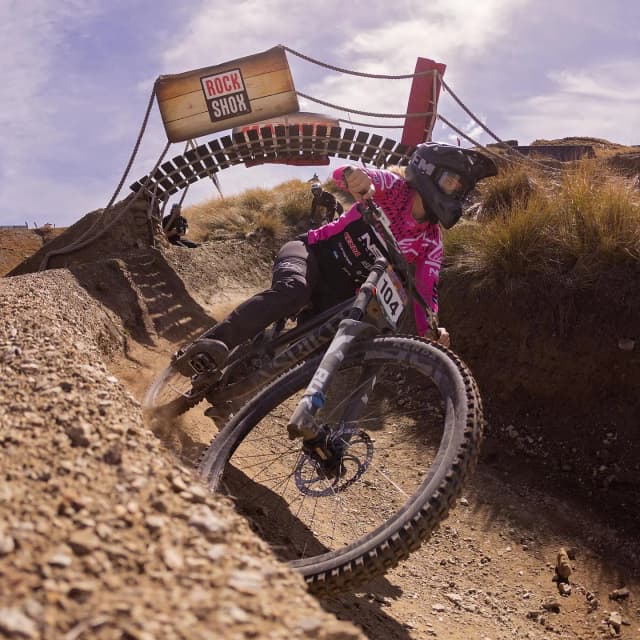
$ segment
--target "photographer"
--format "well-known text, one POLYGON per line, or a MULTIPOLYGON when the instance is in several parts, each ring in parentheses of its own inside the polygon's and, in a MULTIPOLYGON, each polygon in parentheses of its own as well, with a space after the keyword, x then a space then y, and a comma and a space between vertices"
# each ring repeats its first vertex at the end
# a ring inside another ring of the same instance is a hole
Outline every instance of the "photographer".
POLYGON ((182 237, 188 233, 188 222, 186 218, 180 214, 181 210, 181 205, 176 203, 172 207, 170 212, 163 220, 163 230, 168 241, 172 244, 188 248, 197 248, 199 245, 182 237))
POLYGON ((310 215, 310 220, 311 228, 315 229, 326 223, 333 221, 335 217, 339 217, 344 211, 341 203, 336 199, 334 195, 327 191, 325 191, 319 183, 315 183, 311 186, 312 200, 310 215))

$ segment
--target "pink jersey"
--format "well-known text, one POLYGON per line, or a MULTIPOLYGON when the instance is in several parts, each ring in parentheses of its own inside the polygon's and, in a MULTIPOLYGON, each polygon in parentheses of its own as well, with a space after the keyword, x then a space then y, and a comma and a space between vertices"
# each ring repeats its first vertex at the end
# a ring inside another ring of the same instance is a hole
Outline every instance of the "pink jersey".
MULTIPOLYGON (((403 178, 389 171, 361 167, 372 180, 375 190, 374 200, 382 208, 389 218, 391 229, 407 262, 416 265, 415 272, 416 288, 434 312, 438 312, 438 301, 437 286, 443 252, 442 234, 439 225, 426 222, 418 222, 411 215, 412 204, 414 192, 403 178)), ((348 233, 347 227, 357 222, 362 223, 356 204, 334 221, 308 233, 308 244, 312 245, 329 239, 336 235, 348 233)), ((423 310, 415 303, 414 308, 417 330, 422 336, 428 329, 428 321, 423 310)), ((340 188, 346 189, 342 174, 344 167, 334 170, 333 177, 340 188)))

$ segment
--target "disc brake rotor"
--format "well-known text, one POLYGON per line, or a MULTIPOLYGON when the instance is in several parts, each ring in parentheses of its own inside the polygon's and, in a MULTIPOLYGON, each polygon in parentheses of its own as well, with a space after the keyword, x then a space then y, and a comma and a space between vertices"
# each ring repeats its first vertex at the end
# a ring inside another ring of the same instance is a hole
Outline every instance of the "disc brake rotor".
POLYGON ((332 475, 327 473, 326 466, 323 462, 305 453, 302 453, 294 471, 295 482, 298 489, 302 494, 314 497, 332 496, 345 490, 359 479, 368 469, 372 461, 374 448, 373 442, 367 433, 363 431, 355 431, 348 440, 342 440, 343 451, 337 466, 337 472, 332 475))

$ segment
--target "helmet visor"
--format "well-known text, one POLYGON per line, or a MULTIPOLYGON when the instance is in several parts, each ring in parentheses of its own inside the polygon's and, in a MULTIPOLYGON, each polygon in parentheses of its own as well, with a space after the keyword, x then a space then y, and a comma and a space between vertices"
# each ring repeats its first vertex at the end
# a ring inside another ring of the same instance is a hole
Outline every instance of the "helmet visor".
POLYGON ((460 197, 465 193, 465 186, 460 175, 448 169, 442 169, 439 173, 435 181, 439 190, 447 196, 460 197))

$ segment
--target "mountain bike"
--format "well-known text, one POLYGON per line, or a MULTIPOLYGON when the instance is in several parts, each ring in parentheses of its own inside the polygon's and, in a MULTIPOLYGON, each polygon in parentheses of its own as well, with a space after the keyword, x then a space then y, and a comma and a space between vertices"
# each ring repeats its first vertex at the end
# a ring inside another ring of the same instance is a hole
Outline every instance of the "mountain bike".
POLYGON ((277 555, 304 576, 310 591, 323 595, 352 590, 367 579, 383 574, 413 553, 446 517, 477 460, 484 424, 480 394, 471 372, 456 354, 434 341, 400 333, 404 320, 411 312, 415 300, 425 308, 434 327, 438 321, 416 291, 409 269, 392 235, 385 213, 370 201, 360 214, 383 233, 390 255, 378 257, 356 296, 291 329, 281 322, 232 352, 224 369, 218 371, 205 351, 198 350, 198 341, 177 351, 171 363, 149 388, 145 408, 180 413, 205 399, 214 407, 234 401, 233 415, 214 438, 198 463, 198 471, 212 491, 225 491, 277 555), (249 398, 239 410, 236 403, 249 398))

